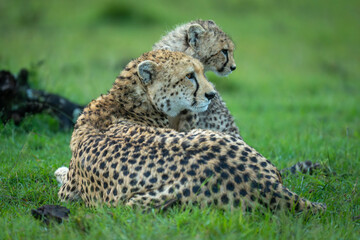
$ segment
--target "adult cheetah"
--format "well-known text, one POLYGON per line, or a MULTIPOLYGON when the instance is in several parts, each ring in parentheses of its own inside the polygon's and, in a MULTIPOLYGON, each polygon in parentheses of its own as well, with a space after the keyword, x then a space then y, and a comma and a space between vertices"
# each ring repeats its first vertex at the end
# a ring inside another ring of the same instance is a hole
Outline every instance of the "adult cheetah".
POLYGON ((225 209, 240 207, 245 210, 249 210, 255 205, 259 204, 274 210, 281 209, 308 210, 314 213, 325 211, 325 205, 312 202, 300 197, 284 187, 279 173, 276 167, 242 140, 221 132, 198 129, 183 133, 168 128, 169 124, 168 117, 173 116, 186 109, 196 112, 205 111, 214 95, 214 89, 204 76, 202 63, 184 53, 159 50, 144 54, 128 64, 117 79, 108 93, 91 102, 80 116, 75 126, 71 141, 72 158, 69 169, 67 182, 60 188, 59 194, 60 200, 69 200, 82 199, 88 207, 104 203, 114 206, 121 204, 132 206, 139 206, 143 208, 165 206, 175 202, 181 204, 196 203, 201 206, 212 205, 225 209))

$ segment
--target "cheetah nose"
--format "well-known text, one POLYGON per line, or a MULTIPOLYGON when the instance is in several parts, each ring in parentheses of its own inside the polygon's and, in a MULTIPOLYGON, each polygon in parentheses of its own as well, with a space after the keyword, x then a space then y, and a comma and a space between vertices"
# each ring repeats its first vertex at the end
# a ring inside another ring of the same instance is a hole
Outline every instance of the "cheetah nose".
POLYGON ((233 71, 236 69, 236 65, 232 66, 231 65, 230 70, 233 71))
POLYGON ((209 100, 213 99, 215 97, 216 93, 215 92, 211 92, 209 93, 205 93, 205 97, 209 100))

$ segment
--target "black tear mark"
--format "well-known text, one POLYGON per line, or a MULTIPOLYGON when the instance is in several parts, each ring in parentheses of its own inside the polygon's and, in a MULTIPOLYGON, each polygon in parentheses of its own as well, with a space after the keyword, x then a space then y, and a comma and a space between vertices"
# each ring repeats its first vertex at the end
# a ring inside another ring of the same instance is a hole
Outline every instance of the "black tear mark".
POLYGON ((197 92, 199 88, 199 84, 196 77, 194 77, 194 80, 196 84, 196 89, 194 93, 194 97, 196 97, 197 92))
POLYGON ((221 69, 217 71, 222 72, 223 72, 229 60, 228 56, 228 52, 225 53, 227 54, 224 54, 226 58, 226 60, 221 69))

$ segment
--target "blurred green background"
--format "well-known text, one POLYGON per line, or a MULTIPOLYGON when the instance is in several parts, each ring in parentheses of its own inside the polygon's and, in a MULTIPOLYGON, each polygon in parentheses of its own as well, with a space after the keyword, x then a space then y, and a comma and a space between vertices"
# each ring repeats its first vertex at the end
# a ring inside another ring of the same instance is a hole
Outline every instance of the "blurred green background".
POLYGON ((175 210, 163 215, 147 214, 122 208, 93 211, 79 205, 66 204, 72 211, 71 222, 47 230, 38 222, 33 221, 30 210, 45 204, 60 204, 57 198, 58 187, 52 172, 62 165, 68 166, 71 155, 69 144, 71 132, 59 132, 57 121, 46 115, 30 116, 17 128, 12 122, 0 127, 0 239, 50 238, 67 239, 113 239, 115 235, 123 239, 220 239, 258 238, 295 239, 358 239, 360 232, 360 192, 359 188, 360 158, 360 2, 356 0, 220 0, 138 1, 52 0, 0 0, 0 68, 17 72, 23 67, 31 69, 30 81, 33 87, 60 94, 78 103, 85 104, 110 89, 114 80, 127 62, 150 50, 153 44, 177 25, 196 19, 213 19, 236 43, 235 59, 238 69, 228 77, 220 78, 211 73, 206 73, 225 100, 246 142, 272 161, 280 169, 299 161, 310 160, 324 163, 335 171, 336 175, 295 176, 284 178, 285 185, 302 196, 311 200, 327 203, 328 209, 325 216, 308 219, 297 215, 252 214, 243 216, 239 211, 225 213, 211 209, 175 210))
MULTIPOLYGON (((287 135, 291 135, 293 143, 291 148, 296 148, 298 138, 304 139, 309 133, 317 138, 317 144, 323 144, 322 140, 335 141, 348 136, 354 136, 358 139, 360 134, 359 107, 360 93, 360 18, 359 14, 360 4, 357 0, 342 2, 333 0, 315 1, 278 0, 274 1, 258 0, 190 1, 186 0, 178 1, 108 1, 26 1, 14 0, 12 1, 0 1, 0 68, 17 72, 22 66, 34 70, 31 80, 33 86, 62 95, 76 102, 85 104, 110 88, 115 78, 125 64, 132 59, 151 49, 152 45, 163 35, 177 25, 196 19, 212 19, 226 32, 231 36, 236 45, 235 57, 237 64, 237 70, 227 78, 219 78, 211 73, 207 74, 223 96, 236 120, 243 136, 250 144, 256 147, 267 146, 274 141, 287 144, 287 135)), ((278 158, 282 152, 269 156, 278 158)), ((308 142, 309 147, 314 143, 308 142)))

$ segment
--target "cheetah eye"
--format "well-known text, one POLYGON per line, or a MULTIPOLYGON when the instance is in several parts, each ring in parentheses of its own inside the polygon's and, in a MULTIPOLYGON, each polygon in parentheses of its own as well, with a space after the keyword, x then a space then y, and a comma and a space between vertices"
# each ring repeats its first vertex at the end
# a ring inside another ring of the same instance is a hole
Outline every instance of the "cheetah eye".
POLYGON ((186 76, 189 80, 193 80, 195 77, 194 73, 193 72, 191 73, 186 74, 186 76))
POLYGON ((221 52, 226 56, 228 56, 228 50, 226 49, 222 49, 221 52))

